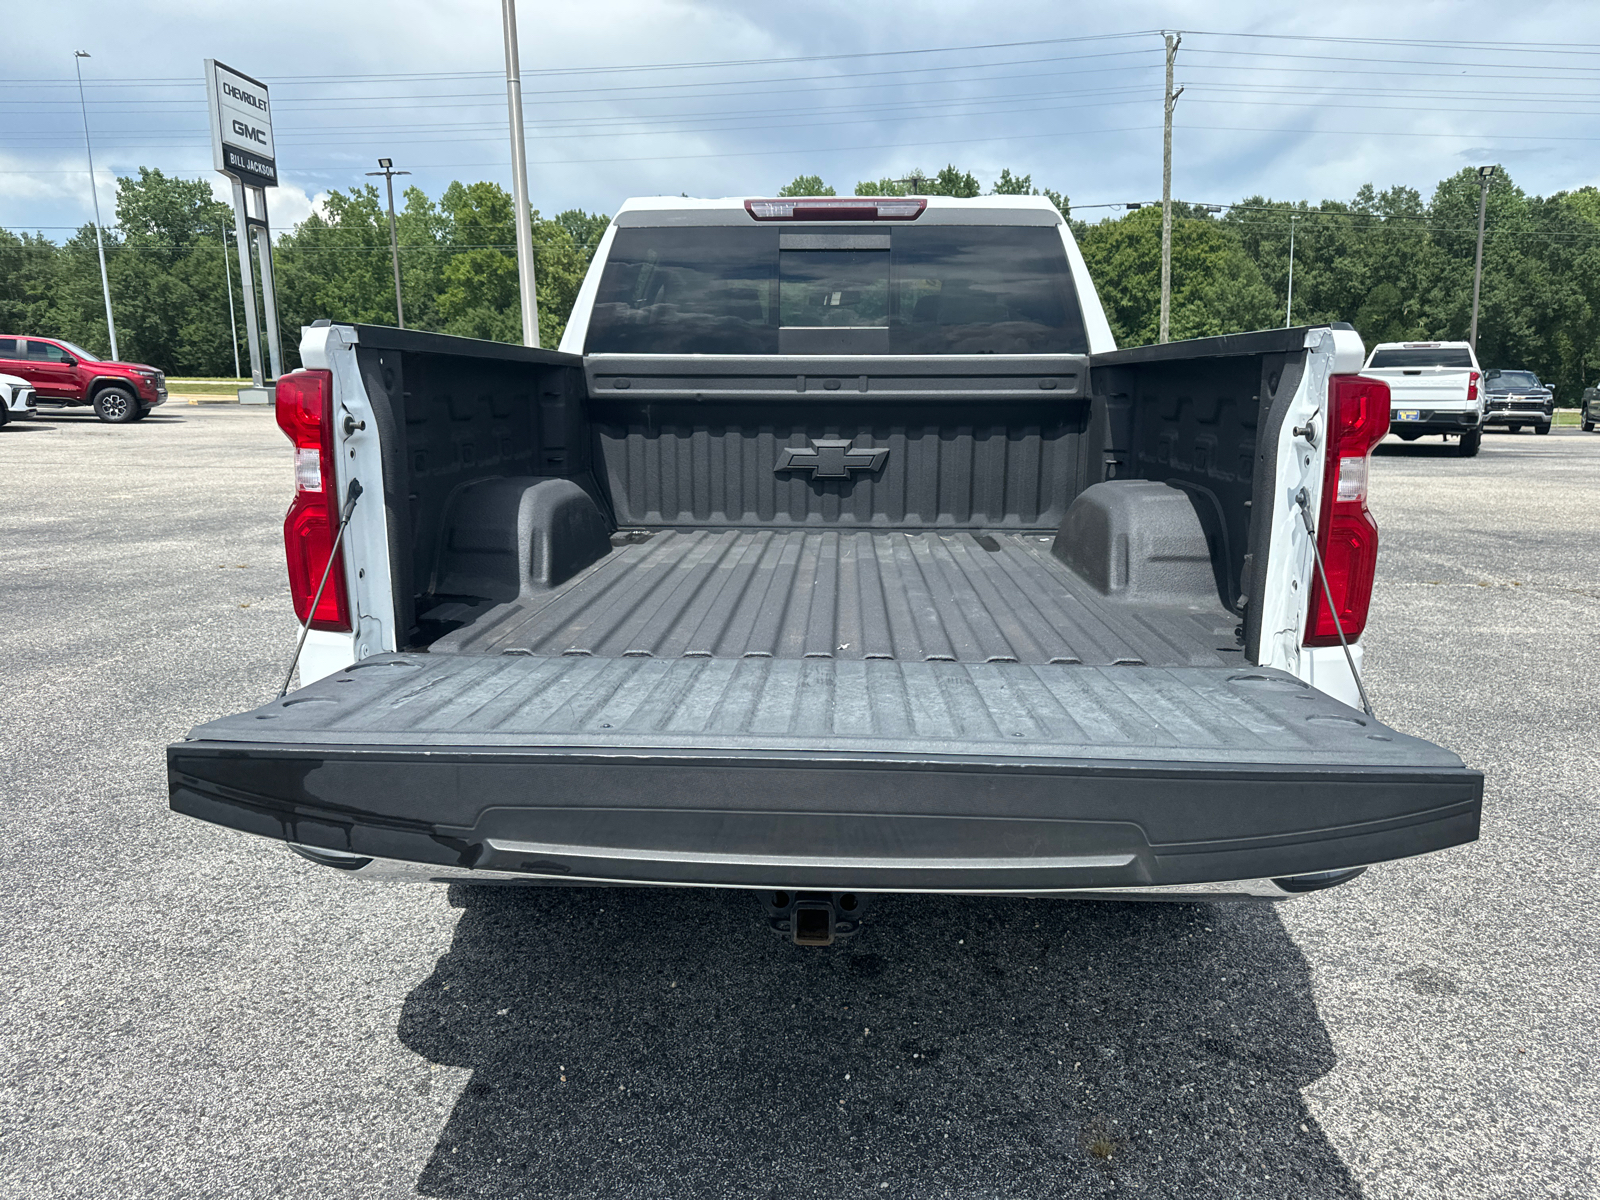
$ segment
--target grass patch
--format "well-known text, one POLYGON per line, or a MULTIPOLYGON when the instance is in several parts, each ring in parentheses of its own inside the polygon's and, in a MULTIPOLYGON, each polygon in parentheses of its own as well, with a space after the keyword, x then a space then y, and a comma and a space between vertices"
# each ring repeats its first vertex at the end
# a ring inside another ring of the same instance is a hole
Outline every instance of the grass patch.
POLYGON ((186 378, 174 379, 170 377, 166 381, 169 395, 212 394, 220 395, 236 392, 238 388, 251 385, 250 379, 208 378, 186 378))

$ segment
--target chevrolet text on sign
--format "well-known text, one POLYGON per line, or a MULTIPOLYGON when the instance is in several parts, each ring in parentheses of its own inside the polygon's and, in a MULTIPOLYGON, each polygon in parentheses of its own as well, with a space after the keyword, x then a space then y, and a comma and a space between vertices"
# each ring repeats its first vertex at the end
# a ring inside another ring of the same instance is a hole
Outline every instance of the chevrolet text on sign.
POLYGON ((266 85, 208 58, 206 62, 208 93, 216 169, 236 177, 242 182, 255 187, 277 186, 277 178, 270 103, 266 85))

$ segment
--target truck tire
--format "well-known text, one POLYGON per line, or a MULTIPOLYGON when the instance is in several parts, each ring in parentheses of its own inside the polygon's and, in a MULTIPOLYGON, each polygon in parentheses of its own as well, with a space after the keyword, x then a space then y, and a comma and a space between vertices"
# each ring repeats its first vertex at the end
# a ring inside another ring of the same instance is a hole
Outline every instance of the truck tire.
POLYGON ((1549 434, 1551 430, 1552 424, 1543 424, 1534 426, 1536 434, 1545 435, 1549 434))
POLYGON ((1585 432, 1593 432, 1596 424, 1592 421, 1586 421, 1581 422, 1581 429, 1585 432))
POLYGON ((140 407, 136 397, 126 388, 114 385, 105 387, 96 393, 93 400, 93 407, 97 416, 102 422, 119 424, 132 423, 138 419, 140 407))
POLYGON ((1460 438, 1458 449, 1459 457, 1475 457, 1479 452, 1482 440, 1482 430, 1475 429, 1463 433, 1460 438))

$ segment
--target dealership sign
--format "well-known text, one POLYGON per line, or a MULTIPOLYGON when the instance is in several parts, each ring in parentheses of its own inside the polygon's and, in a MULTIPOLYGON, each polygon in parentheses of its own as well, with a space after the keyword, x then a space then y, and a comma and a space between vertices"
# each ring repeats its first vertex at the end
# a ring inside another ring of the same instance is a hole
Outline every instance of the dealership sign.
POLYGON ((217 170, 253 187, 274 187, 278 184, 270 104, 266 85, 208 58, 205 64, 215 164, 217 170))

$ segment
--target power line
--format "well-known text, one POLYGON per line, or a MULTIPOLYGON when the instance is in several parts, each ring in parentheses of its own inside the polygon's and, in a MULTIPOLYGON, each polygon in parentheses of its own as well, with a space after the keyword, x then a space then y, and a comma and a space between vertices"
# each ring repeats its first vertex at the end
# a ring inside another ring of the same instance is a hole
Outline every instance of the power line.
MULTIPOLYGON (((1157 30, 1142 30, 1116 34, 1088 35, 900 50, 844 52, 834 54, 600 66, 540 68, 522 72, 522 78, 582 74, 633 73, 644 71, 699 69, 855 60, 865 58, 890 58, 932 54, 1113 41, 1154 35, 1157 30)), ((285 76, 267 76, 264 81, 270 86, 307 82, 384 81, 433 78, 499 78, 502 73, 490 71, 457 71, 453 72, 402 72, 394 73, 285 76)), ((186 78, 146 79, 130 77, 119 80, 100 80, 100 86, 203 85, 200 81, 186 78)), ((37 78, 1 81, 5 85, 31 85, 64 86, 72 81, 37 78)))

